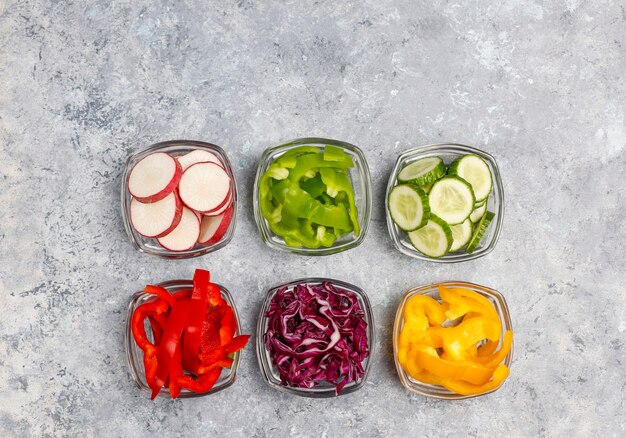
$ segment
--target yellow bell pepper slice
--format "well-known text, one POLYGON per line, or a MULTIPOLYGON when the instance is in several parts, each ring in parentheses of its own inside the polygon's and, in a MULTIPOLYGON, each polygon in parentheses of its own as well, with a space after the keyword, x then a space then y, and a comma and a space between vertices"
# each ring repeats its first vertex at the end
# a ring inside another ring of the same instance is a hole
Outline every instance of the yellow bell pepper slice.
POLYGON ((504 360, 509 353, 512 347, 513 337, 513 331, 507 330, 503 338, 502 346, 499 351, 493 354, 487 356, 477 357, 475 360, 479 363, 483 364, 487 367, 491 367, 495 366, 504 360))
POLYGON ((441 325, 446 319, 445 314, 439 302, 433 298, 425 295, 418 295, 413 296, 406 302, 403 315, 405 320, 420 316, 426 316, 430 324, 441 325))
POLYGON ((425 370, 435 374, 441 377, 446 378, 465 381, 474 384, 481 385, 490 380, 494 372, 495 367, 488 367, 468 361, 460 361, 456 362, 444 360, 437 355, 432 355, 418 350, 415 354, 415 359, 418 365, 425 370))
POLYGON ((457 380, 443 378, 439 377, 431 380, 439 380, 438 384, 457 394, 466 395, 470 395, 483 394, 499 387, 508 376, 509 374, 509 370, 507 366, 501 363, 494 371, 492 380, 489 381, 481 385, 477 385, 457 380))
POLYGON ((434 334, 440 336, 443 342, 443 349, 455 360, 465 360, 472 356, 466 352, 470 348, 475 348, 478 343, 486 339, 498 342, 501 334, 498 325, 488 318, 481 316, 462 321, 459 325, 452 327, 435 327, 430 329, 434 334))

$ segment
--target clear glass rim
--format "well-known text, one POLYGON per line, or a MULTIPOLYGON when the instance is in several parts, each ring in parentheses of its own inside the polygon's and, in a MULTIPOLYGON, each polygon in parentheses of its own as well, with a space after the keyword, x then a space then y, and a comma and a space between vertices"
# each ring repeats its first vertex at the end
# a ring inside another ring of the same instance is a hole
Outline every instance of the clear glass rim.
POLYGON ((282 144, 270 147, 264 150, 259 161, 255 178, 253 192, 253 205, 255 221, 264 241, 270 248, 285 252, 309 256, 320 256, 333 254, 357 247, 363 242, 369 229, 372 206, 372 187, 370 170, 363 152, 358 146, 343 141, 316 137, 294 139, 282 144), (259 187, 260 179, 269 165, 269 159, 275 154, 285 149, 308 144, 315 146, 322 146, 328 144, 348 150, 356 157, 359 162, 354 164, 361 170, 360 175, 363 180, 365 209, 362 222, 359 223, 361 228, 360 235, 339 245, 334 245, 328 248, 293 248, 283 244, 278 244, 271 239, 275 234, 270 229, 260 210, 259 187))
POLYGON ((437 263, 457 263, 476 259, 485 256, 494 250, 501 233, 505 210, 505 197, 499 168, 495 159, 491 154, 471 146, 457 143, 437 143, 410 148, 399 155, 389 178, 385 194, 385 200, 388 199, 389 193, 396 184, 397 177, 403 162, 410 158, 414 158, 424 154, 433 153, 448 148, 454 153, 464 154, 468 153, 477 155, 486 160, 493 172, 493 183, 498 190, 496 219, 490 225, 496 227, 488 244, 471 253, 457 253, 449 254, 439 258, 431 258, 424 255, 415 249, 408 249, 400 243, 400 231, 396 229, 385 202, 385 213, 388 232, 396 249, 408 256, 422 260, 437 263))
MULTIPOLYGON (((398 360, 398 340, 403 322, 402 316, 405 304, 409 298, 415 295, 428 293, 437 291, 438 286, 463 287, 473 290, 488 298, 495 300, 497 304, 495 307, 502 324, 502 332, 509 330, 513 330, 509 309, 504 295, 494 289, 481 285, 464 281, 445 281, 416 287, 410 289, 405 292, 397 309, 394 321, 393 332, 393 351, 395 367, 402 385, 408 390, 414 393, 427 397, 445 400, 459 400, 484 396, 500 389, 506 380, 492 390, 479 394, 467 395, 463 395, 452 392, 441 386, 423 383, 413 383, 413 379, 409 377, 402 367, 398 360)), ((510 369, 514 353, 514 340, 510 351, 503 362, 510 369)))
POLYGON ((184 259, 198 257, 218 250, 226 246, 233 238, 237 223, 238 192, 235 174, 227 154, 220 146, 211 143, 194 140, 169 140, 155 143, 130 155, 127 159, 122 173, 121 192, 120 198, 123 224, 127 235, 134 248, 143 253, 167 259, 184 259), (190 250, 177 252, 165 249, 159 250, 152 249, 143 243, 144 239, 153 240, 139 235, 132 227, 129 214, 130 196, 128 192, 128 180, 133 163, 139 157, 168 148, 183 147, 190 146, 190 151, 200 149, 208 150, 217 153, 221 159, 227 172, 231 178, 233 193, 233 199, 232 203, 234 210, 229 228, 220 241, 211 246, 201 247, 197 244, 190 250))
MULTIPOLYGON (((138 349, 133 337, 131 321, 133 313, 142 297, 149 295, 142 290, 133 294, 128 304, 125 337, 125 352, 130 373, 136 386, 144 392, 152 393, 137 367, 133 353, 138 349)), ((226 378, 223 382, 217 384, 209 391, 205 393, 197 393, 183 389, 177 398, 190 398, 201 397, 217 393, 229 387, 235 382, 241 355, 241 350, 233 354, 233 364, 227 373, 226 378)), ((193 280, 169 280, 155 285, 165 288, 170 293, 178 291, 172 289, 178 289, 193 288, 193 280)), ((233 310, 237 326, 235 336, 240 335, 240 321, 236 306, 232 296, 229 290, 220 284, 216 284, 219 288, 224 299, 231 307, 233 310)), ((165 397, 169 398, 169 388, 162 388, 156 397, 165 397)))
POLYGON ((318 398, 329 398, 343 396, 354 392, 363 387, 369 375, 375 346, 375 325, 371 305, 366 293, 360 288, 352 284, 338 280, 320 277, 307 277, 276 285, 268 289, 260 310, 257 322, 256 352, 260 369, 266 383, 272 387, 282 392, 305 397, 318 398), (267 319, 264 315, 273 297, 279 289, 293 287, 299 284, 318 284, 324 282, 329 282, 356 295, 363 308, 368 326, 368 356, 365 361, 364 375, 358 382, 347 384, 340 393, 336 395, 335 388, 331 386, 304 388, 285 386, 273 375, 273 365, 269 360, 266 353, 264 338, 267 319))

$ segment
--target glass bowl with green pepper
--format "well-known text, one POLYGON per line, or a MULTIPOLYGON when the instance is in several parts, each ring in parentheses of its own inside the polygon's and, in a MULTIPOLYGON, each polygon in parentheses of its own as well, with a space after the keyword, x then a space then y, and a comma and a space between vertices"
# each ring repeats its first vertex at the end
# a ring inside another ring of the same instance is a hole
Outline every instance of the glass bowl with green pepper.
POLYGON ((367 232, 371 215, 372 193, 370 172, 363 152, 356 146, 341 141, 319 138, 301 138, 265 150, 258 166, 254 188, 254 210, 255 218, 263 239, 270 248, 305 255, 328 255, 356 247, 362 242, 367 232))

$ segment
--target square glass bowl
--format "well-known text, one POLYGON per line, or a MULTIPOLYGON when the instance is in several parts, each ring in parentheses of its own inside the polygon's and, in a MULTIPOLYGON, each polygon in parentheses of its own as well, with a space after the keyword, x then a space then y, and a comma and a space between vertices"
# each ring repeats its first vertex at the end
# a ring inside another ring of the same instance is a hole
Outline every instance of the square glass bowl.
POLYGON ((154 144, 145 149, 130 156, 123 171, 121 189, 121 207, 124 226, 127 234, 133 246, 141 252, 165 258, 180 259, 196 257, 215 251, 227 245, 232 239, 236 225, 237 213, 237 189, 235 177, 228 157, 223 149, 216 145, 199 141, 185 140, 173 140, 154 144), (130 203, 132 198, 128 189, 128 184, 130 173, 136 164, 148 155, 157 152, 164 152, 174 157, 183 155, 194 150, 205 150, 216 155, 224 165, 224 169, 231 179, 233 194, 233 215, 228 229, 220 241, 210 246, 201 245, 197 243, 194 247, 186 251, 173 251, 166 249, 159 245, 156 239, 145 237, 136 232, 130 221, 130 203))
POLYGON ((272 248, 283 251, 312 256, 334 254, 358 246, 364 239, 367 233, 371 216, 372 194, 371 177, 366 159, 360 148, 351 144, 336 140, 320 138, 303 138, 290 141, 285 144, 266 149, 262 155, 257 171, 254 186, 254 199, 253 203, 255 220, 265 243, 272 248), (331 247, 309 248, 304 247, 300 248, 291 247, 286 244, 283 238, 275 234, 270 228, 261 211, 259 187, 261 178, 272 162, 288 151, 302 145, 310 145, 322 149, 326 144, 339 147, 352 157, 355 166, 349 170, 349 176, 352 182, 355 200, 358 211, 358 219, 361 230, 359 236, 354 236, 354 232, 347 234, 337 239, 331 247))
POLYGON ((395 247, 401 252, 409 256, 423 260, 441 263, 450 263, 466 261, 481 257, 489 253, 494 249, 500 235, 504 214, 504 195, 501 177, 496 161, 490 154, 469 146, 458 144, 447 143, 422 146, 407 150, 399 156, 389 179, 385 196, 385 206, 388 230, 395 247), (492 174, 493 188, 487 200, 487 210, 494 212, 495 216, 478 246, 473 253, 466 253, 464 249, 448 254, 439 258, 432 258, 423 254, 413 247, 406 232, 403 231, 392 221, 386 201, 392 188, 398 184, 397 177, 400 171, 408 165, 420 159, 428 157, 441 157, 447 167, 457 158, 466 154, 474 154, 480 156, 487 164, 492 174))
MULTIPOLYGON (((125 338, 125 347, 129 368, 134 381, 139 388, 151 394, 151 390, 146 382, 143 358, 145 353, 137 346, 133 336, 131 325, 132 316, 136 308, 143 304, 156 300, 157 296, 146 293, 142 290, 134 294, 129 302, 125 338)), ((205 396, 222 390, 232 385, 235 381, 240 358, 240 351, 233 354, 233 363, 231 367, 223 370, 218 380, 209 392, 203 393, 196 393, 183 388, 177 398, 188 398, 205 396)), ((157 284, 172 294, 185 290, 193 290, 193 280, 173 280, 157 284)), ((230 292, 224 286, 218 285, 223 298, 233 310, 237 326, 234 337, 240 335, 240 322, 236 307, 230 292)), ((145 327, 149 341, 154 341, 150 324, 146 322, 145 327)), ((158 397, 169 397, 169 388, 161 388, 158 397)))
POLYGON ((259 315, 257 325, 256 347, 259 364, 264 378, 269 385, 283 392, 313 398, 326 398, 349 394, 361 388, 364 384, 368 376, 375 342, 375 330, 372 309, 366 294, 363 290, 351 284, 336 280, 324 278, 304 278, 272 287, 268 291, 259 315), (312 388, 304 388, 281 385, 280 375, 267 350, 264 341, 268 318, 264 316, 269 309, 272 300, 278 290, 285 288, 291 289, 300 284, 319 285, 328 281, 338 288, 355 294, 360 305, 364 312, 364 318, 367 324, 368 348, 368 357, 363 361, 364 375, 358 382, 352 382, 346 385, 337 396, 334 386, 322 381, 312 388))
MULTIPOLYGON (((459 281, 449 281, 410 289, 405 294, 397 310, 394 324, 393 339, 394 361, 400 379, 404 387, 410 391, 428 397, 449 400, 456 400, 476 397, 488 394, 500 388, 502 384, 490 391, 481 394, 463 395, 452 392, 442 386, 424 383, 414 379, 408 375, 398 360, 398 342, 403 323, 403 313, 406 303, 412 296, 420 294, 429 296, 435 299, 439 300, 438 286, 459 287, 470 289, 484 296, 494 305, 502 325, 502 334, 498 348, 502 347, 502 339, 506 330, 512 330, 512 325, 509 310, 504 296, 497 291, 477 284, 459 281)), ((510 368, 513 355, 513 344, 509 353, 503 362, 506 366, 510 368)))

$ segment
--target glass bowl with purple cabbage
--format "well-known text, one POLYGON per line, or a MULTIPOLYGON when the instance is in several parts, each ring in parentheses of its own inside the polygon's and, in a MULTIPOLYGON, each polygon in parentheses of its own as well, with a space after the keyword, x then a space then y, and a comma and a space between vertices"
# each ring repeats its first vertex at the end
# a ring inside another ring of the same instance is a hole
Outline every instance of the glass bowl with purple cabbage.
POLYGON ((352 393, 364 385, 369 372, 374 336, 374 323, 370 303, 363 290, 349 283, 323 278, 306 278, 279 285, 269 289, 259 316, 257 328, 257 354, 262 374, 269 385, 284 392, 310 397, 332 397, 352 393))

